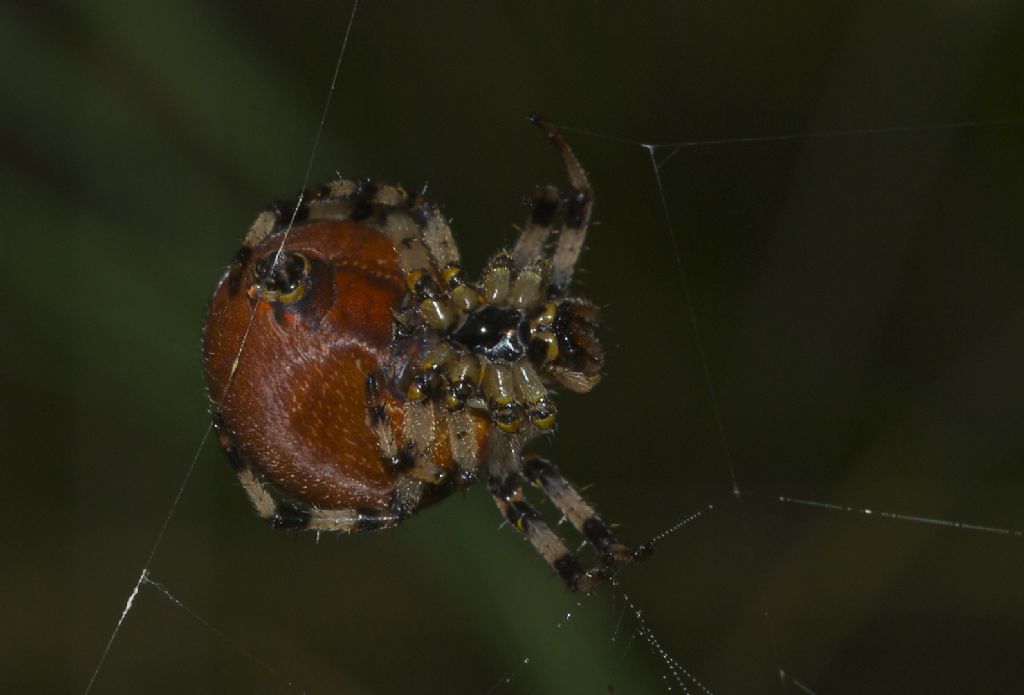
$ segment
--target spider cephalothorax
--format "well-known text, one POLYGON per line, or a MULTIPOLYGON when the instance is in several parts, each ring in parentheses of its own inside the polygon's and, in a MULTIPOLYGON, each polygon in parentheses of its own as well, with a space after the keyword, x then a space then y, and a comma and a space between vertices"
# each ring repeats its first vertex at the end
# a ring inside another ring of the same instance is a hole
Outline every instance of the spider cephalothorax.
POLYGON ((539 260, 522 269, 515 266, 507 253, 501 252, 491 260, 480 281, 473 285, 464 284, 456 267, 445 268, 448 287, 439 287, 417 273, 409 278, 418 307, 402 326, 403 333, 423 330, 427 356, 415 367, 406 394, 411 401, 439 394, 448 410, 462 409, 474 398, 488 409, 495 426, 509 434, 531 426, 542 431, 554 428, 556 408, 546 389, 553 382, 575 391, 587 391, 598 381, 603 355, 593 332, 599 318, 598 307, 584 300, 559 297, 550 284, 549 262, 539 260))
POLYGON ((606 577, 609 565, 643 554, 617 543, 605 523, 549 462, 524 454, 528 443, 555 427, 556 413, 550 387, 586 392, 598 382, 604 355, 594 333, 600 317, 597 305, 567 293, 590 219, 591 191, 585 174, 556 129, 538 116, 533 118, 564 158, 573 191, 566 197, 549 185, 534 190, 530 219, 512 249, 494 254, 476 283, 464 278, 452 232, 436 206, 400 187, 346 179, 305 191, 296 204, 276 204, 258 216, 212 298, 204 335, 204 353, 218 435, 257 511, 278 527, 349 531, 377 529, 395 525, 418 509, 475 480, 481 462, 486 463, 489 487, 500 509, 573 589, 588 589, 606 577), (600 554, 600 566, 586 572, 523 497, 522 480, 537 484, 600 554))

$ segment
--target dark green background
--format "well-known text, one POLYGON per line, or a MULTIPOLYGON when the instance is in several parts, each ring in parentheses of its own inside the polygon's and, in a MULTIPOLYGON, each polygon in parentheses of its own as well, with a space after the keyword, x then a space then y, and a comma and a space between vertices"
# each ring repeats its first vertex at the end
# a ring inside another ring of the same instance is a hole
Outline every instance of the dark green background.
MULTIPOLYGON (((366 1, 361 4, 311 179, 371 176, 419 187, 444 204, 473 273, 525 217, 518 200, 536 183, 564 181, 557 159, 523 117, 534 109, 577 131, 567 135, 594 179, 595 221, 577 289, 606 307, 607 377, 590 396, 561 396, 560 432, 545 448, 630 541, 642 541, 712 503, 716 509, 664 540, 651 560, 621 578, 663 648, 716 694, 802 692, 776 676, 779 668, 816 693, 1017 693, 1024 682, 1024 538, 815 509, 776 502, 777 495, 1023 530, 1024 123, 930 130, 921 125, 1024 117, 1024 22, 1018 2, 806 2, 523 3, 467 4, 366 1), (667 227, 648 151, 637 144, 831 132, 908 125, 902 132, 705 145, 681 149, 659 169, 672 227, 667 227), (737 505, 703 370, 716 385, 724 434, 743 496, 737 505), (695 340, 670 232, 681 254, 704 357, 695 340)), ((3 569, 0 573, 0 691, 83 692, 208 423, 198 341, 208 294, 258 208, 300 186, 351 5, 346 2, 92 2, 0 7, 2 244, 3 569)), ((396 531, 357 538, 276 533, 255 518, 215 443, 205 446, 151 566, 152 577, 224 636, 215 633, 144 584, 96 682, 94 693, 481 693, 513 674, 505 693, 660 693, 667 672, 626 617, 615 631, 623 598, 605 593, 578 604, 500 518, 482 488, 438 506, 396 531)))

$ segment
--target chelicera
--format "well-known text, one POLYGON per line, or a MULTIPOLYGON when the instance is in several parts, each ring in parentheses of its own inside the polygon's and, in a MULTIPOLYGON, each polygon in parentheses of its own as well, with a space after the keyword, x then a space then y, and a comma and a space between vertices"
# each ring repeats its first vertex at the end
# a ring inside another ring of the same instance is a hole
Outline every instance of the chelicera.
POLYGON ((494 254, 476 283, 464 278, 454 236, 437 206, 401 187, 365 181, 341 180, 305 191, 297 204, 274 204, 257 217, 214 293, 204 329, 204 357, 218 437, 256 511, 276 527, 351 532, 393 527, 425 506, 473 483, 484 464, 490 492, 507 520, 520 530, 571 589, 587 591, 608 577, 614 563, 638 559, 650 549, 623 546, 591 506, 550 462, 527 453, 528 444, 553 430, 557 418, 551 387, 586 393, 600 380, 604 354, 595 333, 601 315, 595 303, 568 294, 591 214, 592 192, 586 175, 559 132, 540 116, 531 116, 564 160, 572 192, 565 196, 550 185, 534 189, 530 217, 512 249, 494 254), (598 553, 599 565, 586 571, 524 497, 523 482, 536 484, 598 553))

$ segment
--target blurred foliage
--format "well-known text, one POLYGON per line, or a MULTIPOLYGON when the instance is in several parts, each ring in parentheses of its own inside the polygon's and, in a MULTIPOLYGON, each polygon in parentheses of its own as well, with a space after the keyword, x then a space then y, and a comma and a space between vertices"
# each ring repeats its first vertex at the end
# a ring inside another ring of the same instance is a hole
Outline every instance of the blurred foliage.
MULTIPOLYGON (((1024 638, 1023 539, 778 503, 778 495, 1024 530, 1020 360, 1024 350, 1024 165, 1023 16, 1014 2, 780 2, 595 4, 366 2, 360 5, 311 177, 370 176, 421 187, 445 207, 471 270, 511 238, 525 215, 519 200, 535 183, 563 182, 559 163, 524 117, 537 109, 564 125, 597 191, 596 218, 578 289, 606 307, 607 378, 590 396, 561 396, 560 432, 542 447, 581 485, 627 540, 642 541, 712 503, 716 509, 664 540, 653 558, 621 579, 663 647, 715 693, 798 692, 775 676, 780 667, 815 692, 1018 692, 1024 669, 1016 651, 1024 638), (732 139, 895 127, 897 132, 744 142, 732 139), (720 140, 721 144, 646 149, 639 144, 720 140), (926 126, 1003 119, 1012 123, 947 128, 926 126)), ((352 5, 323 1, 125 3, 95 1, 0 6, 2 187, 4 191, 2 379, 6 490, 0 688, 6 692, 83 692, 208 424, 198 340, 208 295, 256 210, 300 186, 352 5)), ((274 532, 255 518, 213 441, 204 446, 151 567, 152 576, 194 614, 144 585, 97 680, 94 692, 482 693, 513 675, 496 693, 659 692, 667 669, 638 636, 620 595, 570 596, 498 516, 482 488, 437 506, 395 532, 341 539, 274 532)))

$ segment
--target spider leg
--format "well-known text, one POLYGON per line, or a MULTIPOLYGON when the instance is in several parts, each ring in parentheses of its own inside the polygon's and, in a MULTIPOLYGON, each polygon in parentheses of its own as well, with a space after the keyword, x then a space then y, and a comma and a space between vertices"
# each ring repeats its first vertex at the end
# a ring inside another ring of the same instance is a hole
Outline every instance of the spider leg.
POLYGON ((279 217, 277 211, 273 209, 269 209, 261 212, 253 222, 248 230, 243 242, 243 246, 251 251, 261 245, 265 239, 271 235, 279 221, 279 217))
POLYGON ((478 473, 480 444, 477 439, 474 423, 467 407, 463 407, 459 410, 449 413, 447 417, 449 432, 449 439, 453 460, 458 470, 458 485, 468 485, 476 480, 478 473))
POLYGON ((298 200, 289 202, 281 201, 274 203, 256 217, 245 236, 241 253, 250 253, 270 237, 283 232, 291 223, 315 220, 348 220, 357 221, 372 217, 377 218, 385 232, 395 242, 403 269, 407 272, 432 268, 432 258, 443 264, 436 267, 444 268, 446 264, 458 264, 458 253, 452 234, 436 206, 424 201, 421 196, 409 193, 399 186, 380 184, 367 180, 339 179, 328 184, 307 189, 298 200))
POLYGON ((403 187, 376 183, 372 181, 340 179, 326 185, 307 189, 299 201, 275 203, 258 215, 248 231, 243 244, 245 248, 254 249, 272 235, 283 231, 290 222, 323 219, 345 219, 357 221, 372 217, 378 219, 383 229, 396 243, 402 265, 406 272, 436 268, 458 267, 460 262, 459 252, 452 233, 439 208, 416 194, 410 194, 403 187))
POLYGON ((524 460, 523 475, 534 484, 541 488, 561 512, 595 549, 606 565, 610 565, 617 561, 632 561, 641 559, 647 556, 652 549, 648 546, 641 546, 635 549, 618 542, 607 525, 600 517, 595 510, 569 482, 563 477, 555 466, 545 459, 535 456, 529 456, 524 460))
POLYGON ((565 216, 565 225, 560 234, 552 259, 551 290, 552 294, 564 294, 572 278, 573 271, 583 246, 591 213, 593 194, 588 178, 572 151, 555 126, 538 114, 532 114, 529 120, 542 129, 548 139, 558 151, 564 162, 573 192, 568 198, 565 216))
MULTIPOLYGON (((425 484, 412 476, 406 474, 396 482, 392 497, 390 510, 374 508, 321 508, 289 498, 265 482, 255 468, 248 463, 236 447, 230 434, 225 430, 221 414, 216 410, 213 415, 213 423, 221 443, 237 476, 257 514, 276 528, 302 529, 348 533, 389 528, 397 525, 418 507, 425 484)), ((367 378, 367 420, 377 438, 379 452, 390 461, 399 462, 403 460, 402 452, 397 448, 388 416, 381 397, 376 375, 371 373, 367 378)))
POLYGON ((413 219, 420 228, 423 242, 431 255, 435 267, 441 270, 451 267, 458 267, 460 263, 460 255, 451 230, 438 206, 424 201, 418 197, 411 199, 410 212, 413 219))
POLYGON ((383 377, 377 372, 372 372, 367 376, 365 385, 366 395, 367 420, 377 441, 377 448, 386 465, 398 469, 405 467, 403 457, 406 453, 399 448, 394 435, 393 425, 382 396, 380 382, 383 377))
POLYGON ((431 449, 435 428, 435 405, 428 400, 414 402, 407 402, 404 407, 404 419, 402 429, 402 438, 405 446, 411 450, 412 464, 408 471, 411 476, 428 483, 440 483, 446 472, 432 460, 431 449))
POLYGON ((305 504, 279 500, 262 481, 251 467, 243 465, 236 473, 246 493, 260 517, 270 522, 273 527, 284 529, 300 529, 348 533, 370 530, 380 530, 396 526, 401 520, 400 515, 390 514, 383 515, 372 509, 361 510, 351 509, 320 509, 305 504))
MULTIPOLYGON (((418 197, 399 191, 396 195, 400 194, 406 197, 400 202, 386 208, 386 216, 382 225, 385 232, 395 243, 403 270, 407 273, 417 270, 427 272, 432 266, 431 253, 424 241, 423 227, 424 219, 413 206, 417 204, 418 197)), ((420 207, 428 207, 424 202, 420 207)))
POLYGON ((552 223, 560 203, 560 193, 554 186, 539 186, 534 191, 531 197, 531 214, 526 226, 520 234, 513 249, 512 253, 516 267, 521 270, 535 259, 541 257, 544 245, 550 235, 552 223))
POLYGON ((393 425, 384 402, 380 383, 384 376, 372 371, 366 378, 366 396, 367 420, 376 438, 383 465, 398 475, 393 494, 392 513, 399 518, 407 517, 419 507, 427 483, 438 483, 444 478, 444 472, 429 459, 429 446, 433 428, 432 407, 426 403, 407 403, 404 412, 402 446, 397 443, 393 425))
POLYGON ((361 531, 385 529, 397 525, 402 518, 394 514, 383 514, 373 509, 320 509, 309 505, 283 499, 274 492, 242 457, 219 423, 220 417, 215 412, 214 421, 222 445, 235 472, 257 514, 276 528, 293 529, 302 529, 348 533, 361 531))
POLYGON ((570 590, 588 593, 610 577, 606 567, 600 566, 585 570, 577 559, 567 548, 561 538, 552 531, 539 514, 526 500, 522 487, 520 451, 523 443, 523 435, 507 435, 493 426, 488 441, 489 489, 499 509, 508 522, 524 534, 533 547, 562 579, 570 590))
POLYGON ((489 488, 499 509, 507 520, 516 528, 523 533, 536 550, 562 579, 570 590, 576 591, 589 592, 608 578, 605 567, 600 567, 584 570, 578 561, 561 540, 542 519, 537 511, 526 501, 520 484, 514 475, 506 478, 492 477, 489 484, 489 488))

